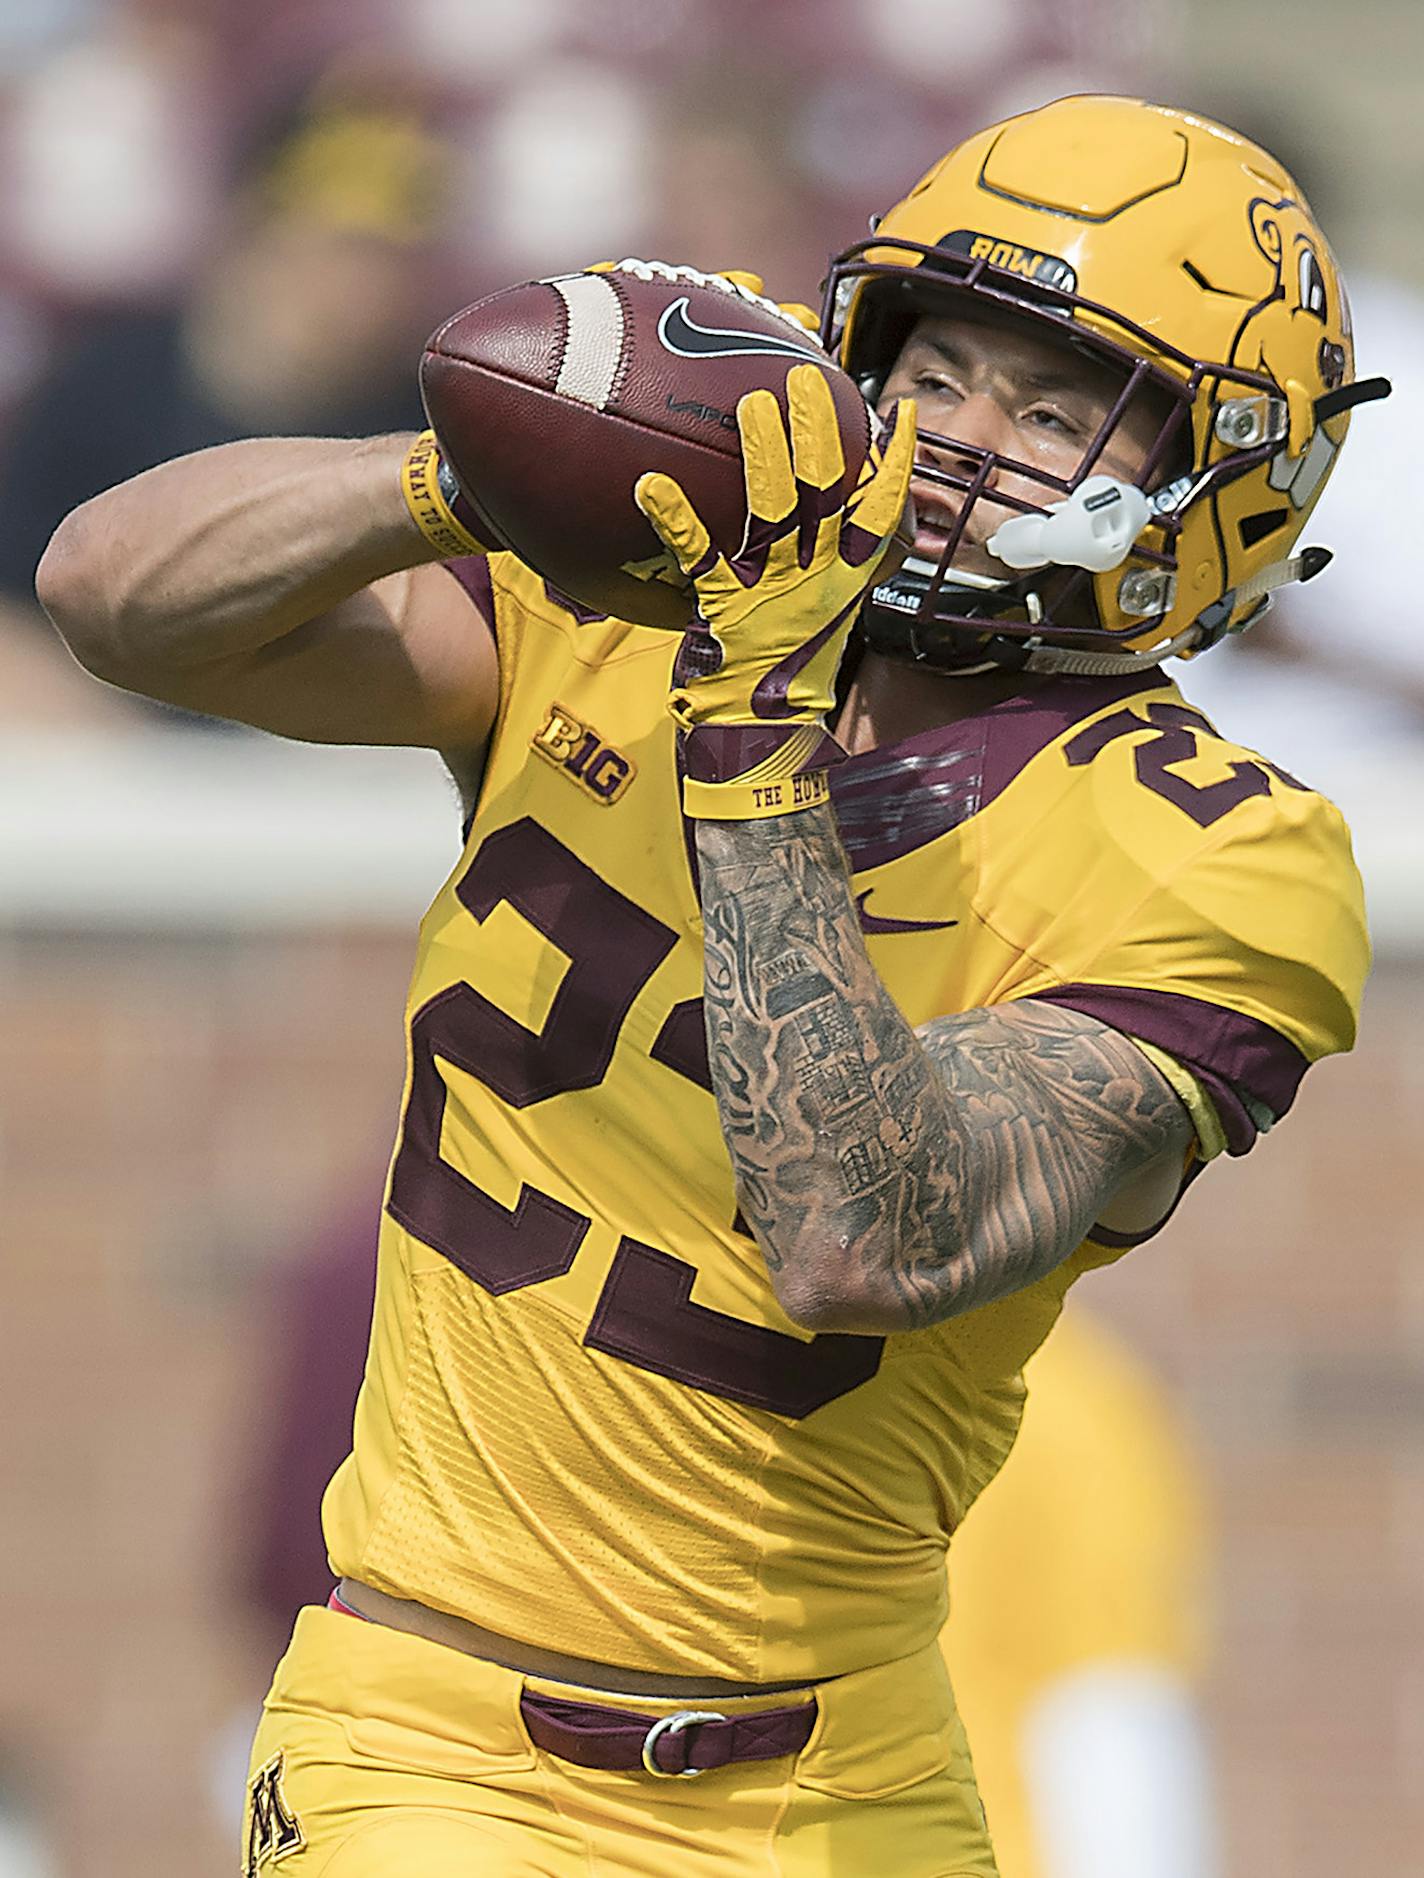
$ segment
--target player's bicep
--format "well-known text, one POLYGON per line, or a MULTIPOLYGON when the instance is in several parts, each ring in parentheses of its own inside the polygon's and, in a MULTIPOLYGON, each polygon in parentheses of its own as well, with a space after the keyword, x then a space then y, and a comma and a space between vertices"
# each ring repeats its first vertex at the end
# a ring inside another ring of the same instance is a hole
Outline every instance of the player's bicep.
POLYGON ((1164 1076, 1127 1036, 1077 1012, 1022 1001, 936 1019, 918 1033, 948 1092, 954 1124, 965 1146, 969 1191, 962 1197, 963 1252, 980 1268, 980 1300, 1019 1288, 1049 1272, 1103 1221, 1122 1231, 1148 1230, 1171 1207, 1194 1132, 1189 1112, 1164 1076))
POLYGON ((420 746, 463 754, 478 752, 488 735, 498 702, 498 666, 492 628, 460 584, 439 564, 429 564, 385 577, 261 648, 192 667, 138 673, 136 689, 187 709, 240 722, 286 737, 315 742, 420 746))

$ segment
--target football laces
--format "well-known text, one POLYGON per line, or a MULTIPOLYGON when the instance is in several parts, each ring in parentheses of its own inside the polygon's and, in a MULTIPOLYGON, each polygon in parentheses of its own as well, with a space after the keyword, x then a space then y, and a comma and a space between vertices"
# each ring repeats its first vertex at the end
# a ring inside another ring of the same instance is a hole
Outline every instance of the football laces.
POLYGON ((675 265, 655 260, 647 261, 631 256, 613 265, 612 272, 626 273, 643 280, 664 280, 674 283, 684 283, 712 289, 756 306, 775 317, 801 339, 818 343, 816 336, 774 301, 718 274, 710 274, 687 265, 675 265))

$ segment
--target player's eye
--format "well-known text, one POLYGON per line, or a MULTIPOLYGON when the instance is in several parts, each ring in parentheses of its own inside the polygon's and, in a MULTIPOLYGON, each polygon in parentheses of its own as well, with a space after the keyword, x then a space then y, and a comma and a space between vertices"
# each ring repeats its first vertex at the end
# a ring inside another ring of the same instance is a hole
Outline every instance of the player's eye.
POLYGON ((1054 407, 1036 406, 1024 413, 1021 421, 1029 428, 1067 437, 1078 437, 1081 433, 1081 426, 1065 412, 1054 407))
POLYGON ((960 398, 963 394, 959 387, 943 373, 931 370, 923 370, 915 374, 914 384, 916 389, 944 397, 960 398))

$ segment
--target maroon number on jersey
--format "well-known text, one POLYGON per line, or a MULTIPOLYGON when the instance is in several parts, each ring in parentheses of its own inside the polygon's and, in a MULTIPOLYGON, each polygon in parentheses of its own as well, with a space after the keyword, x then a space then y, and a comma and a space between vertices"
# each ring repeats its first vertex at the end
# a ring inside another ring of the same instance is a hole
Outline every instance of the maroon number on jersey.
MULTIPOLYGON (((393 1219, 494 1296, 559 1277, 571 1268, 592 1221, 528 1182, 508 1209, 440 1156, 440 1142, 448 1092, 441 1061, 470 1074, 517 1109, 602 1081, 631 1006, 675 941, 673 931, 606 883, 545 829, 527 818, 487 836, 457 887, 458 898, 477 921, 508 902, 571 959, 541 1032, 528 1030, 465 982, 448 987, 416 1011, 411 1024, 413 1072, 387 1204, 393 1219)), ((884 1339, 824 1332, 806 1340, 709 1309, 690 1298, 696 1270, 684 1261, 625 1234, 621 1240, 584 1340, 590 1348, 727 1399, 796 1419, 868 1382, 878 1368, 884 1339)), ((669 1046, 694 1007, 682 1003, 661 1027, 652 1054, 702 1082, 697 1051, 669 1046)))

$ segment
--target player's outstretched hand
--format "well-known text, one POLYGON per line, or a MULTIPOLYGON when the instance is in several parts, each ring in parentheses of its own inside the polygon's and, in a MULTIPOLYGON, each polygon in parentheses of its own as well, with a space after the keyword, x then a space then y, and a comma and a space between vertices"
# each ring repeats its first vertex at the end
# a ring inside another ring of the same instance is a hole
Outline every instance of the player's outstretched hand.
POLYGON ((635 501, 695 587, 700 620, 721 649, 717 669, 691 679, 669 702, 683 726, 815 723, 832 710, 836 673, 858 606, 895 536, 905 509, 914 458, 915 412, 911 400, 895 405, 849 499, 841 506, 834 493, 846 472, 835 407, 824 372, 811 363, 794 366, 787 376, 789 426, 770 390, 752 391, 737 406, 747 494, 747 525, 742 543, 730 560, 715 544, 677 482, 660 472, 645 473, 635 485, 635 501))

